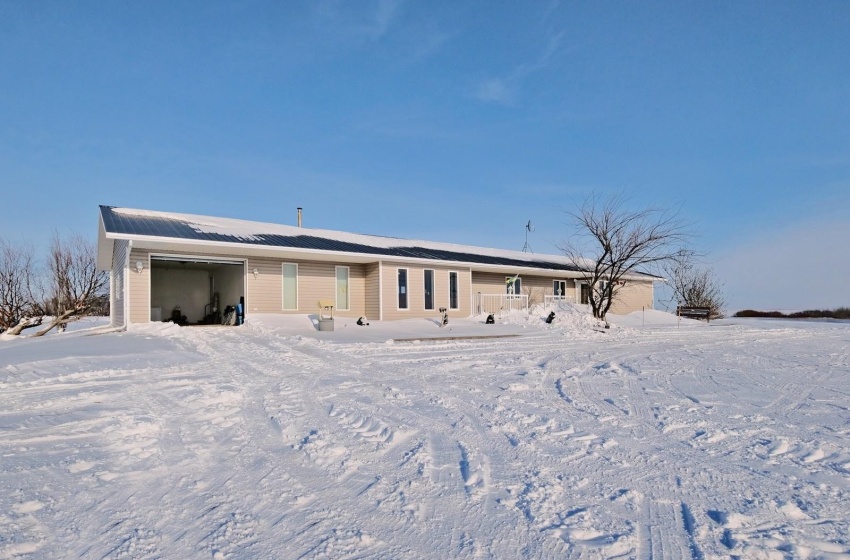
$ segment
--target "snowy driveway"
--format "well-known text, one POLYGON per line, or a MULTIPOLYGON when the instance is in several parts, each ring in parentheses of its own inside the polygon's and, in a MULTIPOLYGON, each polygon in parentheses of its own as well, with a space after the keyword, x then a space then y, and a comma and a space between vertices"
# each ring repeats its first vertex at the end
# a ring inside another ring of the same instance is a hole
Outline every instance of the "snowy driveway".
POLYGON ((690 328, 614 329, 606 334, 572 328, 529 329, 520 338, 409 343, 333 343, 276 334, 260 324, 238 329, 185 329, 0 342, 0 558, 696 558, 729 557, 850 558, 850 324, 758 322, 748 325, 690 328))

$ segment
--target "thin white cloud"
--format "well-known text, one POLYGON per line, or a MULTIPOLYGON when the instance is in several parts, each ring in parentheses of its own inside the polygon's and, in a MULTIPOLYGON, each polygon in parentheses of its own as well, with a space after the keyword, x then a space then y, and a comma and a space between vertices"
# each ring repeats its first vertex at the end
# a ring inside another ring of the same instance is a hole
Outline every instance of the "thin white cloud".
POLYGON ((482 101, 498 103, 504 105, 513 105, 518 98, 520 90, 525 79, 534 74, 547 68, 556 54, 560 53, 560 46, 563 35, 563 31, 549 38, 541 53, 533 60, 518 65, 503 76, 487 78, 478 83, 473 96, 482 101))
POLYGON ((374 24, 372 32, 373 37, 377 39, 383 36, 387 33, 397 14, 401 3, 400 0, 379 0, 374 17, 374 24))
POLYGON ((331 26, 333 32, 342 34, 369 41, 378 41, 391 32, 393 25, 397 22, 402 0, 378 0, 370 4, 364 3, 350 3, 337 0, 327 0, 314 3, 314 12, 322 21, 331 26))
POLYGON ((511 105, 514 101, 516 93, 516 89, 514 85, 509 85, 507 81, 503 79, 488 79, 478 84, 477 89, 475 93, 475 97, 486 102, 493 102, 505 105, 511 105))

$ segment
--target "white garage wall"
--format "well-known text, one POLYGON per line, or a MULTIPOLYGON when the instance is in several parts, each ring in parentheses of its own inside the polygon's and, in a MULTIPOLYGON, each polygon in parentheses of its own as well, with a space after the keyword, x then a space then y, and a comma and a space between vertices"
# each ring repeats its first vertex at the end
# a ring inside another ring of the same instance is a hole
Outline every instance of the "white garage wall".
POLYGON ((151 273, 151 308, 160 307, 162 311, 162 320, 170 319, 173 309, 178 305, 190 323, 195 323, 203 319, 205 307, 209 302, 209 273, 204 270, 188 270, 152 268, 151 273))

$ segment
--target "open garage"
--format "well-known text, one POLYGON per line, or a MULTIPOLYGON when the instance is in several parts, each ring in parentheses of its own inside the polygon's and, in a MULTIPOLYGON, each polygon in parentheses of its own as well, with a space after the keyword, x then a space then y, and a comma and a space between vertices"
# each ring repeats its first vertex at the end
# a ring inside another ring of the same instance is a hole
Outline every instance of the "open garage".
POLYGON ((245 262, 241 260, 229 260, 217 258, 205 258, 174 256, 151 256, 150 265, 151 321, 173 321, 180 324, 227 324, 233 321, 227 311, 234 310, 245 293, 245 262))

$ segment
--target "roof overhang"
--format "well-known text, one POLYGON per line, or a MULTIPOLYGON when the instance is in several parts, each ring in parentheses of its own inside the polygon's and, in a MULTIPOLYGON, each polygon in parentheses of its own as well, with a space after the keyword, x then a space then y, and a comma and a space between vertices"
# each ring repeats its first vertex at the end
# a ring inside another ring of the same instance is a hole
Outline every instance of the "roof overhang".
MULTIPOLYGON (((205 240, 195 240, 106 233, 101 220, 98 245, 98 266, 105 271, 111 267, 111 252, 115 240, 124 239, 132 242, 134 248, 156 252, 158 251, 209 255, 283 259, 324 262, 330 260, 341 263, 362 264, 384 261, 401 263, 464 268, 479 272, 523 274, 556 278, 583 278, 586 273, 563 269, 474 263, 462 261, 438 260, 408 257, 296 248, 252 245, 241 243, 217 242, 205 240)), ((641 275, 629 275, 628 279, 649 281, 656 279, 641 275)))

